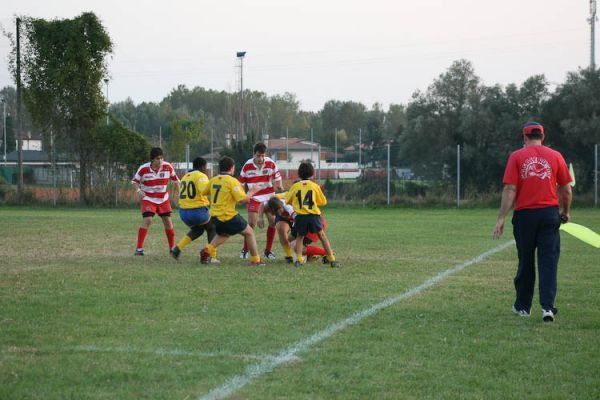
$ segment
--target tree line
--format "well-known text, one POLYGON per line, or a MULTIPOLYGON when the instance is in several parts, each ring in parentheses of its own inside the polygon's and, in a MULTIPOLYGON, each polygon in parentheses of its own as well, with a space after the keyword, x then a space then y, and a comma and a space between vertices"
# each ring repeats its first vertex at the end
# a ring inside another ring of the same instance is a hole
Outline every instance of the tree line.
MULTIPOLYGON (((392 144, 391 162, 393 166, 411 168, 418 178, 454 182, 456 178, 456 146, 461 145, 461 179, 466 186, 474 190, 499 190, 505 163, 510 153, 521 145, 520 127, 528 120, 537 120, 545 126, 547 132, 545 144, 560 150, 577 171, 576 191, 589 192, 594 180, 593 145, 600 141, 600 71, 593 69, 581 69, 569 73, 564 82, 553 88, 543 75, 532 76, 519 85, 484 85, 469 60, 457 60, 436 78, 426 90, 414 92, 407 104, 392 104, 387 107, 377 103, 371 106, 352 101, 330 100, 318 111, 304 111, 293 93, 269 95, 257 90, 245 90, 243 95, 197 87, 177 86, 159 102, 134 103, 131 99, 107 105, 102 95, 102 80, 108 75, 104 58, 112 52, 112 41, 94 13, 85 13, 73 19, 48 21, 23 17, 25 42, 23 67, 25 105, 28 113, 23 126, 41 130, 47 140, 50 130, 58 135, 59 147, 76 155, 82 163, 80 185, 85 193, 88 172, 94 169, 122 171, 118 161, 131 166, 148 156, 143 152, 152 144, 163 144, 171 160, 183 160, 186 145, 190 145, 192 155, 208 153, 212 147, 226 147, 229 138, 235 138, 243 123, 246 138, 221 153, 249 155, 254 142, 268 136, 272 138, 286 136, 311 139, 332 148, 337 138, 338 149, 351 148, 339 156, 342 161, 356 161, 359 137, 363 147, 363 164, 375 165, 386 158, 386 144, 392 144), (126 154, 106 153, 111 141, 119 138, 124 143, 138 143, 126 154), (113 123, 104 123, 107 106, 113 123)), ((7 87, 2 90, 14 115, 14 89, 7 87)), ((14 74, 14 50, 11 65, 14 74)))

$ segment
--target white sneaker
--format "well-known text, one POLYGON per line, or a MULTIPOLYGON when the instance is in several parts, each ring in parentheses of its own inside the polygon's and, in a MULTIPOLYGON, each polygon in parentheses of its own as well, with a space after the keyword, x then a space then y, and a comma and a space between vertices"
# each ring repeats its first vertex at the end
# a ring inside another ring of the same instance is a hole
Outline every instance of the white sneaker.
POLYGON ((275 260, 276 258, 275 254, 273 252, 269 251, 265 251, 264 253, 264 257, 270 260, 275 260))
POLYGON ((546 310, 543 309, 542 312, 543 321, 546 322, 553 322, 555 317, 555 313, 554 310, 556 309, 546 310))
POLYGON ((512 308, 512 312, 517 315, 524 317, 528 317, 530 316, 530 312, 526 310, 520 309, 522 310, 518 310, 513 304, 512 308))
POLYGON ((241 250, 240 255, 240 259, 247 259, 249 258, 248 251, 244 250, 241 250))

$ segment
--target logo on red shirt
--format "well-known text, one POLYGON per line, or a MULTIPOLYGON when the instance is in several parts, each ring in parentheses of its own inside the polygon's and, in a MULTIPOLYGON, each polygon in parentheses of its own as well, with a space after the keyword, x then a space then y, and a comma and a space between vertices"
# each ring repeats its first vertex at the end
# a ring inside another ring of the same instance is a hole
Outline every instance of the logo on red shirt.
POLYGON ((552 169, 550 165, 546 159, 539 157, 532 157, 525 160, 521 168, 520 175, 521 179, 525 180, 530 177, 537 177, 540 179, 550 179, 552 173, 552 169))

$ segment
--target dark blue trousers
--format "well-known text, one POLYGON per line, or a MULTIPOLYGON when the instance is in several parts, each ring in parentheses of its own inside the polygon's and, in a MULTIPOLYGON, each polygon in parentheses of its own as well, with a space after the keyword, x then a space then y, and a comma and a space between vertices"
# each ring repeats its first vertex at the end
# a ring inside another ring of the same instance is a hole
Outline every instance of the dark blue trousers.
POLYGON ((561 221, 558 206, 536 209, 527 209, 515 211, 512 218, 513 232, 517 246, 519 263, 514 282, 516 293, 515 308, 529 311, 531 308, 535 284, 535 254, 537 248, 539 284, 539 298, 542 309, 548 310, 553 307, 557 289, 557 270, 560 253, 560 238, 559 229, 561 221))

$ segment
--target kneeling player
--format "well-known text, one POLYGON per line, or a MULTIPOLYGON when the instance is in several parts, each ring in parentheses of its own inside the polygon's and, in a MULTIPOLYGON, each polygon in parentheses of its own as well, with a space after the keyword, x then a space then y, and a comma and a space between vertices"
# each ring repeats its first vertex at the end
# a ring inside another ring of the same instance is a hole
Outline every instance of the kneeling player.
POLYGON ((204 196, 210 194, 211 199, 210 214, 217 233, 215 237, 201 252, 201 262, 204 264, 211 264, 216 257, 217 251, 217 247, 224 243, 231 236, 237 234, 241 234, 248 244, 250 255, 250 264, 253 266, 264 266, 265 264, 259 256, 254 231, 237 211, 235 207, 237 202, 249 202, 252 193, 246 194, 239 181, 233 177, 235 169, 234 160, 228 157, 223 157, 219 162, 219 167, 220 173, 211 179, 203 191, 204 196))
MULTIPOLYGON (((216 234, 215 229, 210 219, 208 197, 202 194, 209 181, 206 168, 207 164, 206 160, 200 157, 193 159, 193 169, 184 175, 181 181, 181 190, 179 196, 179 213, 181 220, 191 229, 170 252, 173 257, 177 260, 186 246, 199 237, 206 231, 209 243, 213 240, 216 234)), ((211 263, 216 263, 219 261, 215 258, 211 263)))

